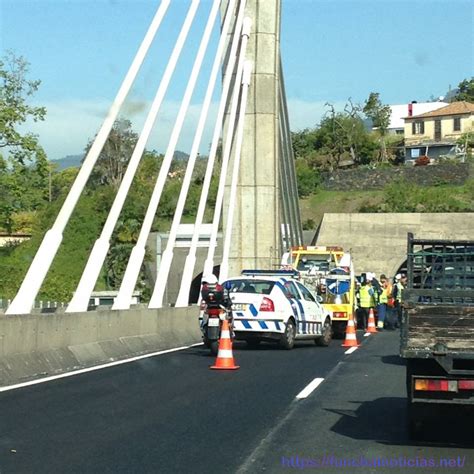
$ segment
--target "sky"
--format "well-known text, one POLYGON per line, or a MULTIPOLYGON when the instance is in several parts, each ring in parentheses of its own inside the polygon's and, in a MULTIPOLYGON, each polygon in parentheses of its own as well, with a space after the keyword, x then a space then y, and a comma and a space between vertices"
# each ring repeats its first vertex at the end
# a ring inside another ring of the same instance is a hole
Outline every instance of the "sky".
MULTIPOLYGON (((379 92, 383 103, 400 104, 442 96, 462 80, 474 74, 474 3, 469 0, 282 0, 281 50, 291 127, 293 131, 316 126, 326 111, 325 104, 330 103, 341 109, 349 98, 356 103, 363 103, 371 92, 379 92)), ((81 153, 100 127, 161 0, 0 0, 0 56, 9 50, 26 58, 31 63, 29 78, 42 80, 40 88, 33 98, 34 103, 48 108, 45 122, 28 124, 26 129, 37 134, 50 159, 81 153)), ((140 131, 188 7, 191 0, 172 0, 168 12, 122 112, 131 120, 135 131, 140 131)), ((210 0, 202 0, 197 15, 147 147, 164 153, 211 4, 210 0)), ((216 26, 177 149, 189 152, 218 38, 216 26)), ((213 98, 213 105, 200 152, 206 154, 212 135, 211 121, 216 112, 220 91, 218 87, 213 98)))

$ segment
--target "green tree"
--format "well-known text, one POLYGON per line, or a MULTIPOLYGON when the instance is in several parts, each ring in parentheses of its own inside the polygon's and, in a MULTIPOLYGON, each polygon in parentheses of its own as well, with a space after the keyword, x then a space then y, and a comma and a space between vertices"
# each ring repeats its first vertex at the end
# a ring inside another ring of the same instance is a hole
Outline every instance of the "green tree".
POLYGON ((304 197, 315 192, 317 187, 320 183, 320 177, 318 171, 309 165, 305 159, 300 158, 295 161, 296 170, 298 191, 299 197, 304 197))
POLYGON ((338 167, 342 161, 351 159, 354 164, 364 164, 368 163, 372 160, 373 156, 374 145, 369 135, 359 114, 359 109, 349 100, 343 112, 336 112, 334 108, 331 104, 327 104, 329 111, 322 120, 315 135, 315 148, 318 154, 312 158, 323 157, 330 171, 338 167))
POLYGON ((375 92, 371 92, 363 107, 363 111, 366 116, 372 120, 373 126, 375 128, 380 140, 380 159, 382 162, 387 161, 386 139, 390 122, 391 108, 387 105, 383 105, 380 99, 380 94, 375 92))
POLYGON ((17 57, 13 52, 9 51, 0 61, 0 149, 6 149, 16 160, 22 164, 37 157, 38 153, 44 155, 37 138, 34 134, 20 132, 20 127, 29 120, 37 121, 44 120, 47 110, 43 107, 32 107, 27 101, 39 89, 40 80, 27 80, 30 64, 21 56, 17 57))
MULTIPOLYGON (((138 134, 132 130, 132 125, 130 121, 123 118, 118 118, 115 122, 99 156, 90 180, 93 186, 102 185, 111 185, 114 189, 118 189, 131 157, 138 140, 138 134)), ((93 140, 87 144, 85 151, 85 157, 92 146, 93 140)))
POLYGON ((469 102, 474 103, 474 78, 469 79, 465 79, 459 83, 458 87, 458 91, 454 97, 453 97, 452 101, 465 101, 469 102))

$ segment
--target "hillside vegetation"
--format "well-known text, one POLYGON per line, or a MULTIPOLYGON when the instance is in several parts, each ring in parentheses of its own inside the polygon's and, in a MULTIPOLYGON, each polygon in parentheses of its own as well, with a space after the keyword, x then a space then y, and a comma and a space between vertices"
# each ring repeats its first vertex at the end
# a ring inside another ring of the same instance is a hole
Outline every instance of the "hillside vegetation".
MULTIPOLYGON (((344 112, 336 113, 331 106, 319 127, 294 133, 293 138, 302 216, 306 228, 316 228, 325 212, 442 212, 473 211, 474 187, 472 179, 462 186, 418 187, 402 182, 393 183, 380 191, 326 191, 321 184, 321 171, 333 171, 348 159, 355 166, 398 163, 400 139, 387 137, 387 107, 381 103, 378 94, 372 92, 363 107, 349 103, 344 112), (362 112, 378 126, 377 132, 368 132, 364 126, 362 112)), ((0 298, 13 298, 45 234, 53 224, 78 172, 78 168, 60 169, 48 159, 36 136, 23 132, 29 120, 40 121, 47 117, 46 108, 30 106, 29 102, 40 85, 40 81, 28 80, 29 63, 9 52, 0 62, 0 232, 8 234, 32 234, 28 242, 0 247, 0 298)), ((130 121, 120 117, 114 125, 64 233, 63 242, 38 296, 42 300, 69 301, 76 287, 94 242, 99 236, 138 139, 130 121)), ((118 289, 131 251, 137 240, 142 223, 163 159, 160 153, 145 150, 139 167, 111 239, 111 246, 95 289, 118 289)), ((187 162, 185 154, 180 154, 172 163, 151 231, 168 231, 174 214, 187 162)), ((197 161, 181 222, 194 222, 202 189, 207 160, 204 156, 197 161)), ((211 222, 217 191, 217 176, 213 176, 208 199, 205 220, 211 222)), ((151 290, 143 267, 138 284, 145 299, 151 290)), ((91 142, 85 146, 85 157, 91 146, 91 142)))
POLYGON ((300 200, 301 218, 305 229, 316 229, 322 220, 324 213, 391 212, 474 212, 474 179, 470 178, 463 186, 444 185, 424 187, 400 182, 393 183, 380 190, 354 191, 331 191, 320 188, 315 192, 300 200))

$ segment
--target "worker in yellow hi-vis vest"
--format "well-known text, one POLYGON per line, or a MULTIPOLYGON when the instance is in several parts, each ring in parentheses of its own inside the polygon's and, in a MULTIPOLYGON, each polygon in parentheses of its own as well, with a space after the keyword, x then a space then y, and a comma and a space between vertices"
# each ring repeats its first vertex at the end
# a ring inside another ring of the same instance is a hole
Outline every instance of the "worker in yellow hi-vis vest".
POLYGON ((380 281, 381 289, 378 300, 377 311, 378 318, 377 327, 378 330, 382 330, 386 324, 386 318, 388 306, 389 299, 391 298, 392 287, 385 275, 382 274, 380 277, 380 281))
POLYGON ((373 276, 368 272, 365 277, 359 290, 360 311, 359 313, 362 318, 362 325, 364 330, 367 330, 369 313, 370 309, 374 309, 376 305, 376 294, 374 289, 372 285, 373 276))

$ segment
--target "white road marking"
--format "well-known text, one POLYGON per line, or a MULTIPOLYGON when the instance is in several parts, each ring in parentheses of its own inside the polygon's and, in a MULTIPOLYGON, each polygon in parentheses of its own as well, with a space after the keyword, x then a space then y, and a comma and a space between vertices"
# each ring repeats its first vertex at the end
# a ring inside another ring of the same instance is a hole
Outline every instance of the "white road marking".
POLYGON ((308 397, 324 380, 324 378, 316 378, 306 386, 296 397, 298 399, 303 399, 308 397))
POLYGON ((354 352, 359 348, 355 346, 353 347, 352 347, 346 351, 345 350, 345 354, 350 354, 354 352))
POLYGON ((367 332, 364 334, 364 337, 367 337, 371 335, 371 333, 367 332))
POLYGON ((203 345, 203 343, 199 343, 156 352, 130 358, 90 367, 43 378, 4 387, 0 387, 0 392, 4 392, 51 381, 62 378, 69 377, 110 367, 111 367, 128 363, 147 358, 184 350, 198 346, 203 345))

